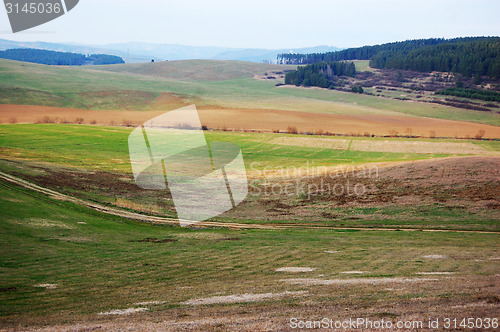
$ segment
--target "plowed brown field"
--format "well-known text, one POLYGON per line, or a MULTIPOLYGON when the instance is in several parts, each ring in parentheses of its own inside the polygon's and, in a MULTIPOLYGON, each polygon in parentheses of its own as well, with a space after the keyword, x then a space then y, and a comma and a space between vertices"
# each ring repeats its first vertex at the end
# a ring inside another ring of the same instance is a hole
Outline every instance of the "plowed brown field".
MULTIPOLYGON (((401 135, 453 137, 473 137, 482 132, 485 138, 500 138, 500 127, 476 123, 465 122, 431 118, 406 116, 370 115, 354 115, 320 114, 277 110, 206 108, 201 107, 199 112, 202 123, 210 128, 224 128, 242 130, 261 130, 266 131, 277 130, 286 131, 288 126, 295 126, 299 132, 316 132, 320 130, 333 133, 362 135, 367 133, 380 136, 397 134, 401 135)), ((13 119, 20 123, 31 123, 40 121, 47 116, 53 119, 57 118, 72 122, 77 118, 84 118, 84 123, 109 124, 115 124, 120 125, 126 122, 136 125, 163 113, 165 111, 106 111, 24 105, 5 105, 0 105, 0 123, 8 123, 13 119)))

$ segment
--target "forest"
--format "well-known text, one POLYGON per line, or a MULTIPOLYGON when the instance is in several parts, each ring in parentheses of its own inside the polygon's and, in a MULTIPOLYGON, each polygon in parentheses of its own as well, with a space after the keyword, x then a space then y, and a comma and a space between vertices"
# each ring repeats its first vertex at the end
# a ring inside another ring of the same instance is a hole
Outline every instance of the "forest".
POLYGON ((500 93, 493 91, 482 90, 474 89, 458 88, 450 88, 443 90, 435 92, 436 94, 443 95, 447 95, 466 98, 477 99, 487 101, 495 101, 500 102, 500 93))
POLYGON ((48 65, 66 65, 70 66, 91 65, 96 65, 117 64, 124 63, 124 61, 121 57, 104 54, 94 54, 88 55, 66 52, 62 52, 34 49, 25 48, 21 49, 11 49, 4 51, 0 51, 0 58, 48 65))
POLYGON ((430 72, 434 71, 458 73, 468 77, 477 76, 485 76, 496 79, 500 79, 500 37, 465 37, 467 38, 443 39, 424 39, 390 43, 379 45, 354 48, 334 52, 307 54, 278 54, 277 61, 281 64, 308 64, 325 61, 370 60, 370 67, 384 69, 391 69, 410 70, 422 72, 430 72))
POLYGON ((316 86, 326 88, 333 88, 336 86, 341 86, 343 81, 338 78, 342 76, 355 77, 356 71, 355 66, 353 62, 318 62, 320 63, 315 63, 304 66, 299 66, 296 70, 288 72, 285 77, 285 84, 292 84, 298 86, 316 86))

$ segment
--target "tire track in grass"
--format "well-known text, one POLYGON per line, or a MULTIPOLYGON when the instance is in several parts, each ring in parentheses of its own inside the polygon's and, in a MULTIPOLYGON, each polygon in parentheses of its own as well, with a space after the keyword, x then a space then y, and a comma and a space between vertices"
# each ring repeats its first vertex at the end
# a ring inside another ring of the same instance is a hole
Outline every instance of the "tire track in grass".
MULTIPOLYGON (((56 200, 71 202, 78 205, 87 207, 105 214, 116 216, 128 219, 146 222, 154 224, 164 224, 180 226, 183 221, 189 223, 192 221, 182 220, 176 218, 153 216, 142 214, 104 205, 94 202, 78 198, 58 192, 48 188, 42 187, 33 183, 7 173, 0 171, 0 179, 44 195, 56 200)), ((228 222, 206 221, 194 223, 193 227, 219 227, 233 229, 308 229, 351 230, 374 231, 411 231, 434 232, 468 233, 485 234, 500 234, 500 231, 453 230, 435 229, 413 228, 350 227, 338 227, 318 225, 286 224, 248 224, 228 222)))

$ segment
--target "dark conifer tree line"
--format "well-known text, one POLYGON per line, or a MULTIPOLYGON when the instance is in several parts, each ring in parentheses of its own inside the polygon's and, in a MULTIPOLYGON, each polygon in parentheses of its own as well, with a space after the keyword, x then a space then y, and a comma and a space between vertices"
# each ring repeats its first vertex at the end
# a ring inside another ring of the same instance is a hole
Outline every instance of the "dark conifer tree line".
POLYGON ((123 59, 117 56, 102 54, 96 54, 88 55, 66 52, 62 52, 34 49, 10 49, 5 51, 0 51, 0 58, 21 61, 41 64, 50 65, 63 65, 74 66, 90 64, 99 65, 124 63, 123 59))
POLYGON ((500 102, 500 93, 495 91, 480 90, 476 89, 456 88, 450 88, 440 91, 435 92, 436 94, 443 95, 447 95, 466 98, 477 99, 487 101, 495 101, 500 102))
POLYGON ((326 88, 332 88, 335 86, 337 81, 340 76, 344 76, 355 77, 356 70, 353 62, 318 62, 320 63, 315 63, 304 66, 299 66, 296 70, 288 72, 285 77, 285 84, 292 84, 298 86, 316 86, 326 88))
POLYGON ((279 64, 309 64, 317 62, 352 60, 370 60, 370 66, 374 68, 381 68, 407 70, 426 72, 437 71, 458 73, 468 77, 476 75, 500 79, 500 37, 469 37, 465 38, 445 39, 424 39, 353 48, 335 52, 307 54, 279 54, 277 58, 279 64))

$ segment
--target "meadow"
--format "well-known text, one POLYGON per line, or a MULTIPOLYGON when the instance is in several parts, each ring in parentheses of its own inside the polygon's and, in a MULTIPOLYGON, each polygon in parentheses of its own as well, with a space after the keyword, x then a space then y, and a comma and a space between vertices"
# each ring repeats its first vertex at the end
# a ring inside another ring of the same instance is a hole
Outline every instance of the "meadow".
MULTIPOLYGON (((207 142, 234 142, 241 148, 249 181, 249 196, 234 209, 208 221, 213 224, 183 228, 118 217, 68 200, 56 199, 1 178, 0 183, 0 329, 11 330, 181 330, 290 330, 290 317, 346 319, 360 317, 398 321, 436 317, 497 317, 499 303, 498 274, 500 205, 498 201, 500 140, 462 139, 483 130, 494 138, 499 129, 499 114, 327 90, 276 86, 276 82, 255 79, 253 75, 294 67, 219 61, 177 61, 118 66, 86 67, 52 67, 0 60, 0 171, 78 199, 144 215, 176 218, 176 211, 169 190, 143 190, 134 183, 126 140, 135 126, 157 114, 191 104, 197 105, 201 117, 213 130, 204 131, 207 142), (402 137, 407 124, 420 122, 426 133, 458 127, 457 138, 451 130, 448 138, 402 137), (327 193, 322 185, 345 188, 356 184, 366 189, 361 195, 327 193), (327 135, 326 118, 347 124, 342 135, 327 135), (382 128, 374 135, 366 135, 354 125, 375 123, 382 128), (257 115, 263 120, 250 126, 271 122, 268 126, 245 131, 244 125, 257 115), (289 186, 307 189, 292 196, 273 189, 289 186), (285 133, 294 120, 303 125, 297 134, 285 133), (384 137, 400 123, 399 137, 384 137), (318 123, 318 127, 306 127, 305 122, 318 123)), ((365 62, 357 62, 358 70, 371 70, 365 62)))

